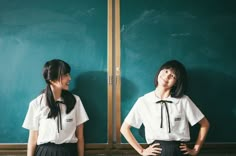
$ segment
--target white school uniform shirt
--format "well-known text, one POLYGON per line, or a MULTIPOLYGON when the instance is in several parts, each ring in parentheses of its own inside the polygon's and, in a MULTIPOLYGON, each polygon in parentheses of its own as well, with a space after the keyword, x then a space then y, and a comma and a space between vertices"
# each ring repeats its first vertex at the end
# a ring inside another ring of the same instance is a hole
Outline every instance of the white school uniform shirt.
POLYGON ((76 143, 78 140, 76 136, 75 135, 76 127, 81 124, 85 122, 89 119, 81 101, 79 97, 80 96, 74 95, 74 96, 76 100, 76 103, 74 107, 71 111, 70 113, 66 114, 66 108, 65 104, 60 104, 62 124, 62 131, 59 127, 59 134, 58 132, 57 121, 58 115, 55 119, 53 118, 47 118, 48 114, 50 110, 48 106, 46 104, 46 98, 45 93, 44 93, 40 95, 35 99, 30 102, 28 110, 23 124, 22 127, 26 128, 26 129, 38 131, 38 136, 37 145, 43 144, 49 142, 57 144, 68 143, 76 143))
POLYGON ((170 125, 171 132, 169 134, 169 128, 168 124, 166 108, 163 108, 163 126, 164 127, 160 128, 161 120, 161 104, 155 102, 162 100, 155 96, 155 91, 146 94, 138 99, 126 117, 124 121, 133 127, 138 128, 143 124, 145 128, 145 132, 146 142, 149 144, 155 140, 174 141, 190 141, 189 122, 192 126, 194 125, 204 118, 204 116, 200 110, 196 106, 189 97, 185 95, 181 98, 177 98, 169 97, 163 100, 173 101, 171 103, 167 103, 169 113, 169 117, 170 125))

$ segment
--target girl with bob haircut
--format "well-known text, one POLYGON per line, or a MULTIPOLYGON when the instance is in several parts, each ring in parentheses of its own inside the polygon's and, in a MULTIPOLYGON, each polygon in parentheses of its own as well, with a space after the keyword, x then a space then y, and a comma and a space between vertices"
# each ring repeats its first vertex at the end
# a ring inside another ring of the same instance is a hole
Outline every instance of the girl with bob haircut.
POLYGON ((43 76, 46 83, 45 89, 34 99, 30 102, 28 110, 23 125, 23 127, 29 130, 29 135, 27 149, 27 156, 79 156, 84 156, 84 144, 83 127, 83 123, 89 119, 81 101, 79 96, 75 95, 68 91, 69 89, 69 84, 71 80, 70 73, 71 69, 68 63, 58 59, 53 59, 45 63, 43 70, 43 76))
POLYGON ((154 80, 155 90, 148 93, 143 96, 139 97, 126 117, 121 127, 121 132, 128 142, 140 155, 161 156, 172 156, 195 155, 199 153, 207 134, 209 127, 209 123, 207 119, 204 115, 193 102, 185 93, 187 88, 187 73, 183 64, 176 60, 170 60, 163 64, 158 71, 154 80), (132 127, 139 129, 144 124, 145 132, 145 137, 146 141, 149 146, 147 148, 143 148, 137 141, 130 129, 132 127), (190 140, 189 124, 193 127, 197 122, 200 126, 200 128, 198 137, 193 148, 189 148, 186 143, 190 140))

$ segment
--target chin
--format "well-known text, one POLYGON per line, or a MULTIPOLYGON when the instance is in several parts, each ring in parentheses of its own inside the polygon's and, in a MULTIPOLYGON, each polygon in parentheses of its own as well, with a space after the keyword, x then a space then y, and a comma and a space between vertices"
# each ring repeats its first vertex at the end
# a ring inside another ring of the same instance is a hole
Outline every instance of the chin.
POLYGON ((63 90, 67 90, 68 92, 69 88, 70 87, 64 87, 63 90))

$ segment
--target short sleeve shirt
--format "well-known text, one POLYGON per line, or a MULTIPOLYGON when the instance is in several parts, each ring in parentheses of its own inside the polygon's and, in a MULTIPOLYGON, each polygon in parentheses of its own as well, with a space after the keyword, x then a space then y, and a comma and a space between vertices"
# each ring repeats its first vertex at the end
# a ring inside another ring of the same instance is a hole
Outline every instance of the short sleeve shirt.
POLYGON ((156 102, 162 99, 160 99, 155 96, 155 92, 153 91, 147 94, 146 94, 138 99, 130 111, 124 121, 133 127, 138 128, 143 124, 145 128, 145 134, 146 140, 148 144, 152 143, 154 140, 177 141, 190 141, 189 122, 192 126, 194 125, 204 118, 204 116, 200 110, 196 106, 189 97, 185 95, 181 98, 177 98, 169 97, 163 100, 173 101, 167 104, 169 115, 170 126, 171 132, 169 133, 168 121, 166 108, 164 106, 163 113, 163 126, 161 129, 161 104, 156 102))
POLYGON ((76 100, 76 103, 74 107, 71 111, 70 113, 66 114, 66 106, 63 104, 59 104, 61 111, 62 126, 62 130, 60 129, 58 133, 57 124, 58 117, 54 118, 47 118, 48 114, 50 110, 48 106, 46 104, 46 97, 44 93, 43 93, 35 99, 30 102, 28 110, 23 124, 22 127, 26 128, 26 129, 38 131, 38 138, 37 143, 38 145, 50 142, 53 143, 57 144, 68 143, 76 143, 78 140, 76 136, 75 135, 76 127, 85 122, 89 119, 81 101, 79 97, 80 96, 74 95, 74 96, 76 100))

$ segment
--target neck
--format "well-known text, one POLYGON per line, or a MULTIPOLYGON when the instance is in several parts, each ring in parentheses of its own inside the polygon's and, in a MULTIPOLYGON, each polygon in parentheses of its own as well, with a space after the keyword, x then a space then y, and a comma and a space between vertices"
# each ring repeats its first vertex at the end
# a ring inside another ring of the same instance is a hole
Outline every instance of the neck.
POLYGON ((169 97, 170 93, 170 89, 166 89, 161 87, 156 87, 155 92, 155 94, 158 98, 163 99, 169 97))
POLYGON ((61 97, 61 94, 62 90, 58 88, 54 87, 56 86, 50 85, 51 89, 53 93, 54 99, 55 101, 61 97))

